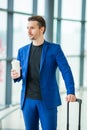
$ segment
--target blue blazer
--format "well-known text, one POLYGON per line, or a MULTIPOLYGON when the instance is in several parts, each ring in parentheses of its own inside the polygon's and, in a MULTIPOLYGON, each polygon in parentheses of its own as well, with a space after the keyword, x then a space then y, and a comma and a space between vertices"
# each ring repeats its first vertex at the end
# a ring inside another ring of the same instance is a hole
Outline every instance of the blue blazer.
MULTIPOLYGON (((50 43, 46 41, 44 41, 40 63, 40 87, 41 91, 42 99, 47 106, 48 108, 52 108, 61 105, 61 101, 59 91, 59 89, 56 78, 56 70, 57 68, 61 71, 63 79, 64 79, 65 85, 67 90, 67 94, 75 94, 74 83, 74 82, 71 70, 69 65, 66 59, 62 50, 61 49, 60 45, 52 43, 50 43)), ((28 63, 30 52, 31 43, 19 49, 18 53, 18 57, 16 58, 20 61, 21 69, 22 67, 21 74, 20 78, 14 80, 16 83, 16 81, 20 81, 22 78, 22 83, 21 100, 21 108, 22 110, 24 105, 25 99, 26 87, 26 83, 28 68, 28 63)))

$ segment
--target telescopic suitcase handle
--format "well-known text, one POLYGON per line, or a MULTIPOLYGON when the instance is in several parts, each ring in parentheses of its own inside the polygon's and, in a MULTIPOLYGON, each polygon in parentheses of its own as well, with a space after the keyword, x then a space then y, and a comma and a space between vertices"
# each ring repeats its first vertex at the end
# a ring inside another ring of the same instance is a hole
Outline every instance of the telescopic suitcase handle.
MULTIPOLYGON (((81 128, 81 124, 80 126, 81 122, 81 109, 82 99, 76 99, 76 102, 80 103, 79 104, 79 115, 78 126, 78 130, 82 129, 81 128)), ((69 130, 69 102, 67 102, 67 130, 69 130)))

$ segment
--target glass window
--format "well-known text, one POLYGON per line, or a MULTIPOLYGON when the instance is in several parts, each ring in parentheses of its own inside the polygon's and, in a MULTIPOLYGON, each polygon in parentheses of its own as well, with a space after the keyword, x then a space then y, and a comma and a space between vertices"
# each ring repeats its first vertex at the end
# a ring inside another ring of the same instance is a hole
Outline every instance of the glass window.
MULTIPOLYGON (((75 88, 79 88, 79 68, 80 70, 79 62, 79 58, 77 57, 71 57, 73 58, 68 57, 67 59, 69 64, 71 68, 72 73, 74 78, 75 86, 75 88)), ((60 91, 64 91, 65 89, 65 84, 63 79, 60 73, 59 77, 59 81, 60 85, 59 84, 60 88, 60 91)))
POLYGON ((45 9, 44 11, 45 7, 45 0, 38 0, 37 12, 39 15, 43 15, 44 17, 44 15, 45 9))
POLYGON ((87 55, 84 59, 84 72, 83 85, 85 87, 87 87, 87 55))
POLYGON ((27 13, 32 13, 32 6, 33 0, 14 0, 14 9, 15 11, 19 11, 27 13))
POLYGON ((58 0, 54 0, 54 17, 58 17, 58 0))
POLYGON ((6 41, 7 37, 6 39, 7 29, 7 14, 4 12, 0 12, 0 18, 2 18, 0 21, 0 58, 5 58, 6 56, 6 41))
POLYGON ((57 43, 56 42, 57 40, 56 36, 57 38, 57 20, 54 20, 53 23, 53 42, 57 43))
POLYGON ((28 16, 16 14, 14 14, 14 19, 13 26, 14 30, 13 35, 13 49, 14 47, 13 52, 13 56, 16 57, 17 55, 18 49, 22 46, 27 45, 25 44, 29 43, 29 40, 27 32, 27 26, 28 20, 27 21, 28 17, 28 16))
MULTIPOLYGON (((17 57, 18 49, 23 46, 29 43, 30 42, 28 37, 27 30, 27 24, 28 20, 27 22, 28 16, 16 14, 14 14, 14 19, 13 26, 14 30, 13 35, 13 57, 17 57)), ((13 85, 12 90, 12 104, 19 103, 20 93, 21 86, 21 82, 17 83, 12 83, 12 87, 13 85), (15 87, 16 86, 18 87, 15 87)))
POLYGON ((5 105, 5 92, 6 88, 5 90, 6 84, 5 85, 6 81, 6 62, 2 60, 1 62, 0 60, 0 108, 5 105))
POLYGON ((80 72, 79 74, 80 70, 80 57, 68 57, 67 60, 68 58, 68 62, 71 68, 74 79, 75 83, 75 87, 78 88, 79 88, 79 82, 80 84, 79 80, 79 76, 80 72))
POLYGON ((85 25, 85 52, 84 52, 87 57, 87 22, 85 25))
POLYGON ((21 82, 14 83, 12 79, 12 104, 19 104, 20 103, 20 99, 21 89, 22 82, 20 81, 21 82))
POLYGON ((86 18, 86 22, 87 20, 87 0, 86 3, 86 17, 85 15, 86 18))
POLYGON ((7 6, 7 0, 0 0, 0 8, 5 8, 6 10, 7 6))
POLYGON ((1 105, 5 105, 5 91, 6 83, 5 85, 6 81, 6 78, 5 80, 6 74, 6 62, 3 60, 1 60, 2 59, 6 58, 6 39, 7 29, 6 31, 7 25, 6 27, 7 23, 7 14, 4 12, 0 12, 0 18, 3 18, 0 20, 0 107, 1 105))
POLYGON ((77 19, 81 20, 81 12, 82 0, 62 0, 62 18, 74 19, 78 20, 77 19))
POLYGON ((83 86, 86 87, 87 87, 87 22, 86 24, 85 28, 86 26, 85 31, 85 48, 84 55, 85 53, 84 64, 84 75, 83 86))
POLYGON ((66 55, 79 55, 80 53, 80 39, 81 35, 80 37, 81 28, 81 24, 76 22, 62 21, 61 26, 61 44, 64 51, 66 55))

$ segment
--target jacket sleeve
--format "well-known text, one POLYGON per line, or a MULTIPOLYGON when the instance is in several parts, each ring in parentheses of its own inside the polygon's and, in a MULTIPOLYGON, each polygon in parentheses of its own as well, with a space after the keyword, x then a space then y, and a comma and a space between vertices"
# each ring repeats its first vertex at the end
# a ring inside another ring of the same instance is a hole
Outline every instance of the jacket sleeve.
POLYGON ((58 45, 57 53, 56 57, 56 61, 59 69, 61 73, 64 80, 67 91, 67 94, 75 94, 74 80, 71 69, 65 56, 60 46, 58 45))

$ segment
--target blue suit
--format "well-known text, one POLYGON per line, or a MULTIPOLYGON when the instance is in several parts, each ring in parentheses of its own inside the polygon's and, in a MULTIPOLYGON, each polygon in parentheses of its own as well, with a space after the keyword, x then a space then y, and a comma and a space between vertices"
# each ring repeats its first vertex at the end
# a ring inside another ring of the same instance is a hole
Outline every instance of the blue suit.
POLYGON ((17 58, 20 62, 21 68, 21 74, 20 78, 13 80, 16 82, 21 80, 22 78, 22 82, 21 101, 21 109, 23 110, 23 114, 26 128, 26 130, 39 130, 39 117, 41 122, 42 128, 44 130, 56 130, 57 124, 57 106, 61 105, 61 101, 60 97, 59 90, 56 78, 56 70, 57 68, 61 71, 65 84, 67 90, 67 94, 75 94, 74 86, 74 82, 71 70, 65 57, 62 50, 61 49, 60 45, 55 44, 44 41, 40 62, 40 87, 42 100, 34 100, 27 98, 26 97, 26 82, 28 70, 28 66, 30 51, 31 44, 29 44, 19 49, 17 58))
MULTIPOLYGON (((53 108, 57 106, 61 105, 61 101, 59 92, 58 85, 56 79, 56 72, 57 66, 60 71, 61 71, 63 78, 65 82, 65 85, 67 90, 67 94, 74 94, 75 92, 74 86, 74 82, 71 70, 65 57, 62 50, 61 49, 60 45, 47 42, 48 41, 44 41, 43 48, 42 47, 42 52, 40 64, 40 87, 41 91, 42 99, 48 108, 53 108)), ((20 81, 22 79, 23 82, 22 83, 21 100, 21 108, 23 108, 25 101, 26 85, 26 81, 28 69, 28 63, 30 52, 31 43, 19 49, 18 53, 18 57, 17 58, 20 62, 20 64, 22 68, 21 73, 21 77, 17 79, 15 79, 15 83, 17 81, 20 81)))

